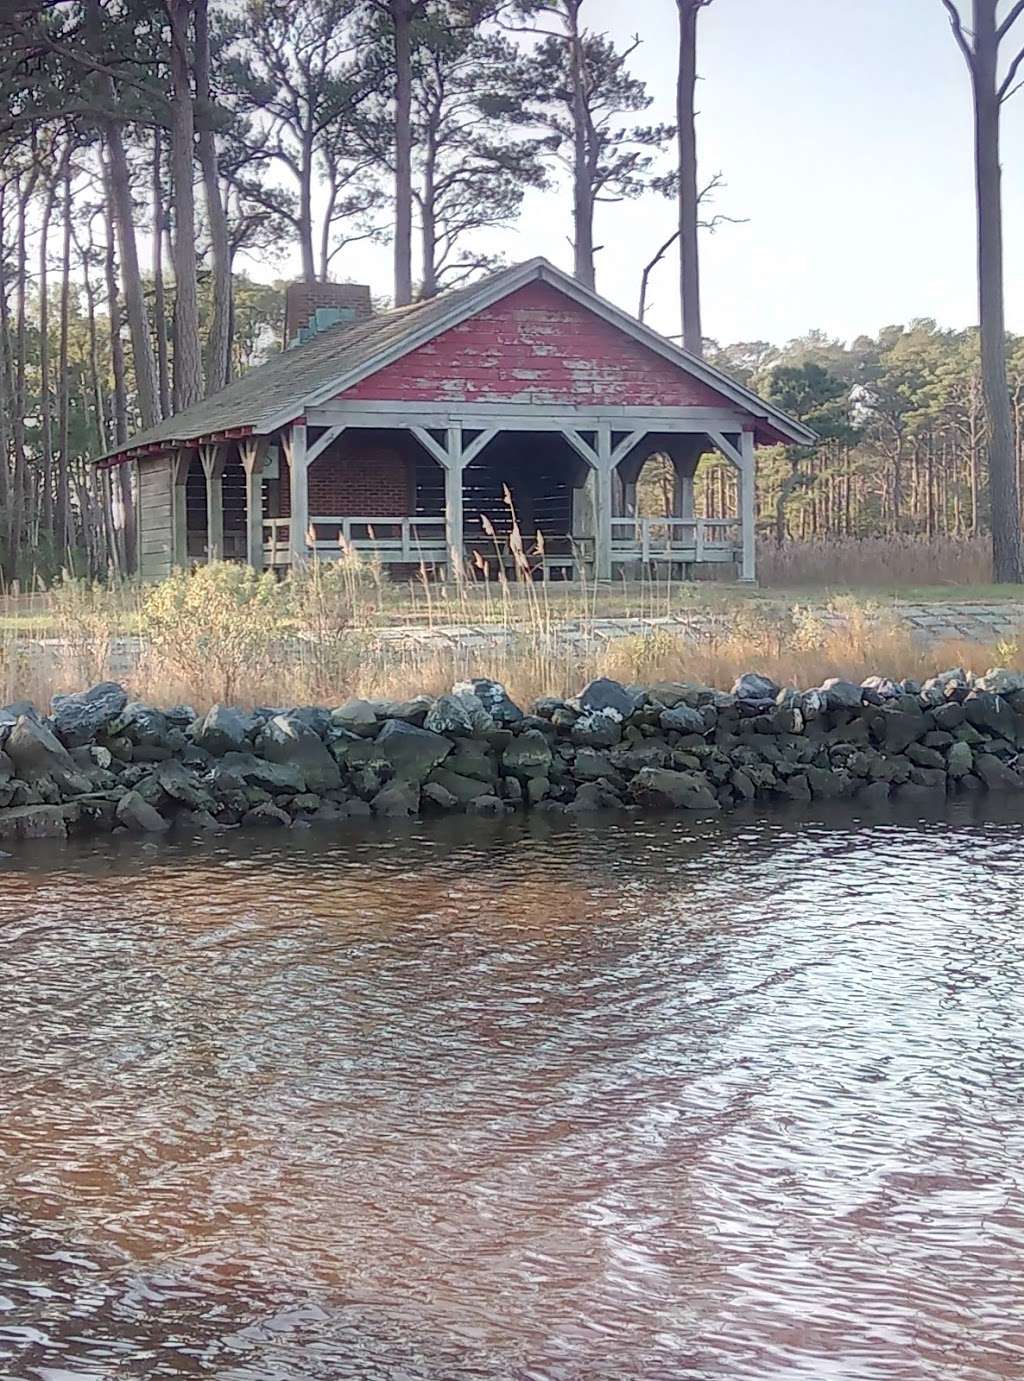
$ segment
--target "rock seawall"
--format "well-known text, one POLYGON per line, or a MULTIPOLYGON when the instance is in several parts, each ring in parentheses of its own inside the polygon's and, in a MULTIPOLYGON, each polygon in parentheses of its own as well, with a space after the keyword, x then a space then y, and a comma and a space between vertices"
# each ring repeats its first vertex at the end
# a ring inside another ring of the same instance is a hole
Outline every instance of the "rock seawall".
POLYGON ((1024 789, 1024 675, 996 669, 978 678, 956 668, 922 684, 871 677, 862 685, 834 680, 807 691, 784 690, 757 673, 742 676, 728 693, 679 682, 640 687, 598 679, 570 699, 542 698, 526 713, 493 680, 467 680, 436 699, 421 695, 405 702, 351 700, 333 709, 310 707, 248 711, 218 705, 201 717, 186 705, 163 711, 131 701, 122 686, 106 682, 76 696, 56 697, 47 715, 24 703, 0 707, 0 840, 65 836, 70 832, 208 831, 226 827, 329 826, 371 816, 394 819, 449 812, 496 818, 522 809, 575 816, 604 811, 668 810, 712 813, 744 803, 851 797, 873 805, 893 797, 924 802, 947 794, 1024 789))

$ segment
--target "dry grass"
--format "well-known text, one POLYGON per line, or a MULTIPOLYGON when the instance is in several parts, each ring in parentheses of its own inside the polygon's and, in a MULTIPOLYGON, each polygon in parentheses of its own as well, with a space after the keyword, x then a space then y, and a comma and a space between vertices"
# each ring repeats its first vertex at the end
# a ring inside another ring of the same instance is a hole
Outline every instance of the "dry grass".
POLYGON ((851 538, 789 543, 782 546, 767 542, 759 543, 758 560, 759 575, 763 586, 790 589, 804 587, 847 587, 859 589, 941 586, 986 586, 992 579, 991 544, 989 537, 930 539, 901 536, 855 539, 851 538))
MULTIPOLYGON (((665 627, 605 642, 584 636, 572 644, 557 630, 565 609, 556 617, 541 588, 526 606, 507 585, 490 591, 492 623, 504 625, 505 641, 473 649, 457 645, 394 648, 376 638, 362 601, 374 592, 376 576, 356 568, 313 571, 307 581, 278 586, 270 578, 242 577, 240 567, 207 568, 139 598, 137 594, 69 586, 55 596, 55 630, 63 636, 58 648, 29 655, 24 641, 0 630, 0 703, 23 697, 45 705, 54 693, 76 690, 99 679, 122 679, 136 697, 158 706, 186 702, 201 710, 224 698, 243 704, 337 704, 351 696, 403 698, 421 692, 438 694, 466 676, 483 675, 502 681, 519 703, 528 704, 540 695, 572 693, 593 676, 606 675, 629 683, 681 680, 726 688, 744 671, 759 670, 782 684, 814 686, 830 675, 859 681, 869 675, 924 677, 956 664, 981 672, 991 666, 1024 664, 1024 643, 947 643, 924 647, 880 605, 842 598, 825 611, 779 602, 734 602, 689 642, 665 627), (127 670, 116 634, 127 618, 142 631, 147 650, 137 665, 127 670)), ((582 600, 572 611, 583 635, 587 635, 594 604, 582 600)))

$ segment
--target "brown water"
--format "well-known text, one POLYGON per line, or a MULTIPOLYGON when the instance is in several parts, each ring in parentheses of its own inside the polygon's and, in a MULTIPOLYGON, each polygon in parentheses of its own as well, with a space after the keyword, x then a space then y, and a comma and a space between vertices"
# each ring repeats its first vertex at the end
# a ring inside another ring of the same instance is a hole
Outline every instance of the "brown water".
POLYGON ((668 820, 554 831, 521 822, 353 838, 232 836, 206 845, 103 844, 23 852, 0 863, 0 1374, 9 1381, 119 1381, 123 1378, 215 1377, 233 1381, 663 1378, 1000 1378, 1024 1376, 1024 860, 1022 808, 998 818, 858 822, 850 812, 689 824, 668 820))

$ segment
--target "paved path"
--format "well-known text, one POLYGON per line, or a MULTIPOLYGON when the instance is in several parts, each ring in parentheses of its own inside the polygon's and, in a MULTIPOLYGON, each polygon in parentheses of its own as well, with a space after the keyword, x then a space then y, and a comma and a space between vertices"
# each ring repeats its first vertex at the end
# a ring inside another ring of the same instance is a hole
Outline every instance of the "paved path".
MULTIPOLYGON (((999 639, 1024 638, 1024 603, 900 603, 878 606, 879 618, 905 625, 923 644, 962 639, 987 644, 999 639)), ((686 642, 710 642, 727 635, 738 611, 746 629, 759 616, 770 624, 774 606, 767 604, 737 606, 736 610, 686 612, 662 617, 567 620, 551 625, 552 636, 570 646, 590 646, 621 638, 652 634, 675 636, 686 642)), ((453 647, 464 649, 495 647, 534 635, 533 630, 476 624, 441 626, 404 625, 378 630, 374 641, 404 653, 428 652, 453 647)), ((848 618, 839 608, 811 607, 799 612, 831 629, 840 630, 848 618)), ((780 617, 787 611, 778 606, 780 617)))
MULTIPOLYGON (((551 638, 571 649, 584 650, 622 638, 648 635, 676 637, 683 643, 706 643, 727 637, 736 614, 741 615, 745 637, 757 637, 751 620, 763 618, 768 626, 777 607, 779 617, 787 617, 787 606, 773 606, 767 602, 716 611, 701 610, 662 617, 567 620, 551 623, 551 638)), ((879 618, 903 624, 924 644, 953 640, 990 644, 1000 639, 1024 641, 1024 603, 905 603, 878 605, 879 618)), ((428 657, 448 650, 481 651, 513 645, 522 640, 537 638, 534 629, 478 624, 425 627, 421 625, 392 626, 374 631, 373 642, 406 658, 428 657)), ((136 636, 113 640, 109 660, 109 675, 126 678, 136 666, 142 650, 142 640, 136 636)), ((58 658, 66 648, 58 639, 24 640, 18 649, 31 659, 58 658)), ((810 607, 796 614, 819 620, 827 628, 840 630, 847 618, 840 608, 810 607)))

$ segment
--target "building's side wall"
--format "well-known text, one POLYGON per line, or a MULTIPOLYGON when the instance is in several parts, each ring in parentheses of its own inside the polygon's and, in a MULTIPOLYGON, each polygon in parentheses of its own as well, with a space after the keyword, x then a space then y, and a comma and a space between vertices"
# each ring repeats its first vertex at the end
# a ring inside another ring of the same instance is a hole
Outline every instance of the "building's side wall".
POLYGON ((681 406, 732 407, 720 394, 546 283, 533 282, 339 395, 346 401, 436 402, 441 401, 506 402, 544 404, 667 407, 681 406))
POLYGON ((139 487, 139 520, 140 574, 145 581, 161 580, 172 573, 174 546, 173 535, 173 498, 172 461, 170 457, 142 458, 138 463, 139 487))

